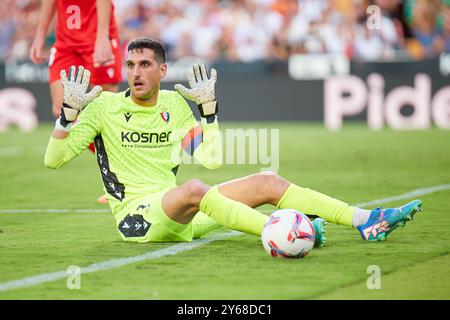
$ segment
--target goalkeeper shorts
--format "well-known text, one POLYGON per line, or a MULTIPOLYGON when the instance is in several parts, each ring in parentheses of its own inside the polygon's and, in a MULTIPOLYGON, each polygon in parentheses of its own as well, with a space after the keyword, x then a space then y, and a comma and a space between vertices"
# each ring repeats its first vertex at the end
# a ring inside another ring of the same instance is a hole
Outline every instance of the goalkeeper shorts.
POLYGON ((181 242, 190 241, 194 239, 200 238, 209 232, 221 226, 205 214, 199 211, 190 223, 186 224, 178 223, 167 216, 162 207, 162 197, 168 190, 161 192, 142 197, 134 201, 128 206, 129 210, 124 210, 116 215, 116 222, 119 233, 124 241, 131 242, 181 242))

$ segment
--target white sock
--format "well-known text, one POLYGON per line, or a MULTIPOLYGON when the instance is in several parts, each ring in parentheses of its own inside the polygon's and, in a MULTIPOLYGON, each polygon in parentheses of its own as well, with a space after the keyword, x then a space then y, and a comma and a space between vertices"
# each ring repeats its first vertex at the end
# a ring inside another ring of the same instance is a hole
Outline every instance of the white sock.
POLYGON ((370 216, 371 210, 356 208, 352 218, 352 223, 355 228, 367 222, 370 216))

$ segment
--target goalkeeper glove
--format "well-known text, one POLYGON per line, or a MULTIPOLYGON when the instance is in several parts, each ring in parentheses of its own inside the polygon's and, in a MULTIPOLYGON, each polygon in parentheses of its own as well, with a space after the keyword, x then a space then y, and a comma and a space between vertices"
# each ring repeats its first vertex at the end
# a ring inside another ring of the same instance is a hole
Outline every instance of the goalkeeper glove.
POLYGON ((68 132, 79 114, 88 104, 98 97, 102 90, 101 86, 96 86, 87 94, 86 92, 89 86, 89 82, 91 74, 90 71, 81 66, 78 67, 78 71, 76 74, 76 67, 71 65, 70 70, 69 77, 67 77, 66 70, 61 70, 60 75, 64 91, 64 100, 60 116, 56 122, 56 129, 62 130, 68 132))
POLYGON ((192 68, 188 69, 188 82, 191 88, 189 89, 180 84, 175 84, 175 90, 185 98, 195 102, 198 106, 201 116, 208 119, 213 118, 215 119, 214 115, 218 113, 218 104, 215 95, 215 84, 217 80, 217 71, 213 68, 211 68, 211 75, 209 80, 208 78, 205 64, 200 65, 196 64, 192 68))

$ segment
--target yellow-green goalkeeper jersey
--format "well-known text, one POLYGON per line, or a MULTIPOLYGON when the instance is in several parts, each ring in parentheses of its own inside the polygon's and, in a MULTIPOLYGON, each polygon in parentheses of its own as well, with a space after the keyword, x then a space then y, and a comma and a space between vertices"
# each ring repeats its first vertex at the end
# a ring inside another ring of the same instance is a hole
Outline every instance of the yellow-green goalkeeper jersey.
POLYGON ((187 103, 176 91, 160 90, 157 105, 150 107, 139 106, 132 101, 129 90, 118 93, 104 92, 85 108, 65 139, 50 138, 45 157, 46 166, 52 168, 60 167, 85 150, 93 140, 95 144, 97 160, 109 203, 114 214, 126 208, 129 203, 138 198, 176 186, 176 172, 181 160, 180 153, 182 149, 208 168, 215 168, 221 165, 221 152, 220 135, 217 121, 210 123, 203 121, 200 127, 187 103))

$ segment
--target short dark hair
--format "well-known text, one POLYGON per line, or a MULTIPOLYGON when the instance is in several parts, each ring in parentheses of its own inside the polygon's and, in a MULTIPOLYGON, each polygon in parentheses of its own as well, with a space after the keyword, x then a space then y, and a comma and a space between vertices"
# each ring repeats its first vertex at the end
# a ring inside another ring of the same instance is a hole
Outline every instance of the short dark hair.
POLYGON ((142 50, 146 48, 153 50, 155 57, 156 60, 161 64, 165 63, 166 59, 166 55, 164 46, 159 42, 159 41, 148 38, 137 38, 129 43, 127 50, 129 52, 135 50, 142 50))

